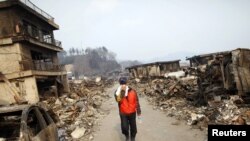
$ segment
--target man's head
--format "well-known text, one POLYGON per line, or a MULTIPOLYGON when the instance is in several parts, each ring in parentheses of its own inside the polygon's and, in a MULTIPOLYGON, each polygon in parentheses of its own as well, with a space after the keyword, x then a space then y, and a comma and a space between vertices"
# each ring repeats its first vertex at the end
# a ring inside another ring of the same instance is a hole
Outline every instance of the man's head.
POLYGON ((126 77, 121 77, 119 80, 120 85, 126 85, 127 84, 127 80, 126 77))

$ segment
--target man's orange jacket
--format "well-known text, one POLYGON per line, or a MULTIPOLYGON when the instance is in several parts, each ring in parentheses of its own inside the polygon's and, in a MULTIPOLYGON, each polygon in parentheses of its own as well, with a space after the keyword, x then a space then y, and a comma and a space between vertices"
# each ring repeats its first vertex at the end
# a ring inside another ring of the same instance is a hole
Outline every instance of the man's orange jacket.
POLYGON ((130 88, 128 91, 128 95, 123 97, 119 102, 119 109, 121 113, 126 114, 131 114, 137 112, 139 114, 141 114, 140 106, 138 97, 136 91, 130 88))

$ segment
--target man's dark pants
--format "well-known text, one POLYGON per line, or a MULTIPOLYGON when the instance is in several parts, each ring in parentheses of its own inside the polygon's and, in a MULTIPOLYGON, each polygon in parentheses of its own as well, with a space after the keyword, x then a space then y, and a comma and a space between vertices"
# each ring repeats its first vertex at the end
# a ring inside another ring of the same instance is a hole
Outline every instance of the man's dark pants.
POLYGON ((137 132, 136 119, 136 112, 128 115, 120 113, 121 125, 122 133, 126 136, 128 137, 129 135, 129 128, 130 130, 130 134, 131 138, 135 138, 137 132))

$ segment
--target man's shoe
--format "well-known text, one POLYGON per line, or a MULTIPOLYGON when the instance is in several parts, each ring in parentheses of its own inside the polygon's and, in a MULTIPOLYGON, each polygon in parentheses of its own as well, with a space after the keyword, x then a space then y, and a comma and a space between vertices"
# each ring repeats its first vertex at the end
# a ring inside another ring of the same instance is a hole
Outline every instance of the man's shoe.
POLYGON ((129 141, 129 136, 126 136, 126 140, 124 141, 129 141))

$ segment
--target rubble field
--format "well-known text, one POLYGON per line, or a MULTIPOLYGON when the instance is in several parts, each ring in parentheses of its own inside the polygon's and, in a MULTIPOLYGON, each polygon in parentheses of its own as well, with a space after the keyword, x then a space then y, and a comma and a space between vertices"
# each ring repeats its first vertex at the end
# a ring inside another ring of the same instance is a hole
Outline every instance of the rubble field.
POLYGON ((86 141, 93 140, 94 136, 93 135, 94 130, 94 126, 97 125, 98 120, 108 113, 100 108, 103 102, 109 98, 109 95, 105 94, 106 90, 112 86, 114 81, 111 79, 104 80, 102 79, 97 79, 95 80, 76 80, 69 83, 71 92, 62 96, 57 99, 54 96, 42 102, 46 106, 50 113, 53 117, 56 122, 58 129, 58 133, 61 141, 86 141))
POLYGON ((241 106, 243 101, 240 96, 230 94, 215 85, 207 87, 203 92, 206 96, 205 98, 201 98, 200 92, 197 81, 197 77, 193 76, 188 76, 181 78, 169 77, 165 77, 150 79, 145 78, 143 79, 136 79, 130 80, 130 85, 137 90, 137 93, 141 96, 145 96, 148 100, 154 107, 154 108, 165 112, 168 116, 173 117, 179 120, 184 120, 188 125, 192 125, 194 127, 202 129, 207 128, 207 124, 227 124, 242 125, 246 124, 250 125, 250 112, 249 105, 241 106))
POLYGON ((237 49, 233 51, 200 56, 196 56, 189 58, 191 66, 184 67, 180 70, 176 72, 170 70, 167 72, 162 71, 161 75, 155 75, 152 70, 131 72, 135 79, 130 81, 131 85, 138 91, 139 95, 146 96, 149 102, 157 109, 164 111, 169 116, 174 117, 180 120, 185 120, 188 125, 192 125, 202 129, 207 127, 208 124, 230 124, 239 125, 250 124, 250 89, 249 82, 250 78, 249 63, 249 57, 250 53, 249 49, 237 49))

